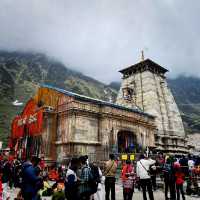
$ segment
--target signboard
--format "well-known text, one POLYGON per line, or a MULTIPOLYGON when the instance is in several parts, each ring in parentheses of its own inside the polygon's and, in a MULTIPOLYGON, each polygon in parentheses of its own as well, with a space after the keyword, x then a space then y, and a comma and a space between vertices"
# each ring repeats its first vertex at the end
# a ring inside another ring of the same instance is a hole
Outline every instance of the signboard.
POLYGON ((128 155, 126 154, 122 154, 121 158, 123 159, 121 160, 127 160, 128 159, 128 155))
POLYGON ((130 160, 135 160, 135 155, 133 154, 130 155, 130 160))

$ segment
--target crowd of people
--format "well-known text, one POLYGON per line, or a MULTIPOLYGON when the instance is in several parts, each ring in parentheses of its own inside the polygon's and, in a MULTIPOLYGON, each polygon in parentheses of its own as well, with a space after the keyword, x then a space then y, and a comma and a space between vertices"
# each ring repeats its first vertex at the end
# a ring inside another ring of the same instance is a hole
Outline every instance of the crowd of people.
POLYGON ((152 157, 142 154, 134 161, 129 160, 123 161, 118 159, 112 154, 109 155, 109 160, 101 163, 93 162, 89 162, 88 156, 73 157, 67 165, 46 164, 44 158, 40 158, 33 156, 29 159, 23 161, 12 156, 8 152, 4 152, 4 154, 0 156, 0 200, 7 200, 11 199, 10 188, 18 188, 15 200, 39 200, 48 197, 53 200, 104 200, 116 200, 116 193, 115 189, 116 181, 120 181, 122 183, 124 200, 130 200, 134 199, 135 187, 142 192, 143 199, 147 200, 147 192, 150 200, 154 200, 154 191, 158 189, 159 185, 155 182, 159 178, 161 185, 164 185, 164 192, 163 199, 180 200, 180 196, 185 200, 184 181, 186 184, 186 195, 200 195, 200 191, 198 185, 198 179, 200 176, 200 157, 184 156, 164 156, 160 154, 152 157), (105 196, 102 192, 102 187, 105 187, 105 196), (119 180, 117 180, 118 176, 116 175, 120 173, 119 180))

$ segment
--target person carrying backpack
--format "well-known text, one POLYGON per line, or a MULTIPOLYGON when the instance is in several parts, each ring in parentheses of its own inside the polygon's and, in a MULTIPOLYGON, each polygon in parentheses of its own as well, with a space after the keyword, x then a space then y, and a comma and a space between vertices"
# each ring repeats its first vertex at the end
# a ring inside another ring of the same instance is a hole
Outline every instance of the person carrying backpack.
POLYGON ((154 197, 152 189, 151 176, 149 172, 149 168, 154 164, 155 164, 156 161, 149 158, 145 154, 141 154, 140 156, 140 160, 138 162, 137 160, 136 171, 137 175, 140 179, 141 186, 143 193, 143 200, 147 200, 146 191, 147 190, 149 195, 149 199, 152 200, 154 200, 154 197))
POLYGON ((111 200, 115 200, 115 183, 116 179, 115 178, 117 169, 117 165, 114 158, 115 158, 114 154, 110 154, 109 157, 110 158, 106 163, 105 170, 104 175, 105 173, 105 200, 109 200, 110 192, 111 190, 111 200))
POLYGON ((93 191, 92 190, 90 182, 93 179, 90 167, 88 166, 86 161, 88 160, 85 158, 87 157, 83 156, 79 158, 81 165, 80 181, 79 186, 79 192, 80 200, 90 200, 90 197, 93 191))

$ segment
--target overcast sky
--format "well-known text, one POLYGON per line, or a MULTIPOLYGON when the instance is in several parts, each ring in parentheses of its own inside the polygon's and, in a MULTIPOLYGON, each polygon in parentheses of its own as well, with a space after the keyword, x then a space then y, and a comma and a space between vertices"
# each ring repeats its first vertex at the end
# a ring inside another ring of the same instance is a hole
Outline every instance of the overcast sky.
POLYGON ((143 48, 145 52, 145 58, 150 58, 159 64, 170 70, 169 76, 173 77, 183 73, 190 75, 200 75, 200 57, 199 53, 200 41, 200 0, 101 0, 16 0, 0 0, 0 49, 7 50, 17 50, 41 52, 53 57, 63 62, 68 67, 73 68, 97 79, 101 81, 107 82, 119 80, 121 76, 118 70, 140 61, 140 52, 143 48))

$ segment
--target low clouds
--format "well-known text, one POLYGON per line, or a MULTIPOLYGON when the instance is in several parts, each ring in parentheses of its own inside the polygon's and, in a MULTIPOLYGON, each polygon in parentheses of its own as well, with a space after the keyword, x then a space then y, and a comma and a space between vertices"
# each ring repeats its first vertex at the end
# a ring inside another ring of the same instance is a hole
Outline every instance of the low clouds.
POLYGON ((7 50, 17 50, 42 52, 57 59, 62 61, 67 66, 75 69, 104 82, 108 82, 121 79, 118 70, 139 61, 141 48, 145 50, 145 57, 148 57, 170 70, 170 76, 175 76, 179 74, 195 75, 200 76, 200 69, 199 65, 200 61, 199 51, 200 43, 199 37, 200 33, 200 29, 198 25, 200 5, 198 0, 189 1, 177 0, 103 0, 81 0, 77 1, 63 0, 55 1, 57 0, 0 0, 0 49, 7 50))

